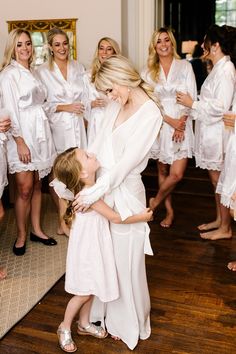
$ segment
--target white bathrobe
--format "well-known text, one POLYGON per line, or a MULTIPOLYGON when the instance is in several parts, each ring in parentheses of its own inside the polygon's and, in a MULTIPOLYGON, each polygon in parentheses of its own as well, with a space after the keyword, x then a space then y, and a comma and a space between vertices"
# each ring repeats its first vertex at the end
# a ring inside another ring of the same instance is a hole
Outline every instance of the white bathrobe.
POLYGON ((225 152, 229 136, 228 131, 224 129, 224 124, 222 119, 225 112, 229 110, 232 104, 233 97, 236 79, 235 74, 235 67, 228 56, 225 56, 217 62, 203 84, 201 88, 199 101, 194 101, 192 108, 194 119, 196 119, 195 132, 195 150, 196 166, 204 169, 221 171, 223 164, 225 152))
MULTIPOLYGON (((101 164, 100 176, 94 186, 82 192, 84 201, 91 203, 105 194, 105 202, 120 213, 123 220, 129 216, 141 212, 146 206, 145 190, 140 174, 147 165, 149 152, 158 135, 162 122, 162 117, 158 108, 152 100, 148 100, 126 121, 115 129, 114 124, 120 109, 120 104, 113 102, 106 107, 102 128, 90 150, 97 154, 97 157, 101 164)), ((92 313, 92 320, 103 320, 104 316, 108 332, 122 339, 130 349, 134 349, 137 344, 139 338, 144 339, 148 338, 151 332, 150 325, 150 301, 145 268, 145 254, 152 254, 149 238, 149 228, 146 222, 127 225, 110 224, 118 276, 120 296, 118 300, 113 301, 107 304, 106 311, 98 303, 96 298, 92 313)))
POLYGON ((160 72, 158 82, 153 82, 147 69, 143 70, 141 76, 147 82, 154 88, 154 91, 159 99, 164 113, 172 118, 177 119, 186 114, 188 117, 185 130, 185 138, 181 143, 177 143, 172 140, 174 132, 174 128, 166 122, 164 122, 157 140, 157 144, 152 148, 151 155, 152 158, 156 159, 165 164, 171 164, 176 160, 186 158, 190 158, 193 156, 194 146, 194 137, 192 123, 191 110, 187 109, 176 102, 176 92, 179 91, 189 93, 194 100, 197 96, 197 91, 195 77, 192 66, 188 61, 176 59, 174 57, 167 78, 161 65, 160 66, 160 72))
POLYGON ((48 119, 42 107, 46 97, 46 90, 42 84, 35 75, 34 70, 28 70, 16 61, 12 60, 10 64, 0 73, 0 88, 2 108, 8 110, 10 114, 12 123, 11 134, 8 134, 7 147, 8 166, 10 174, 23 171, 38 171, 40 179, 50 173, 56 154, 50 129, 48 119), (31 153, 31 162, 27 164, 20 161, 17 150, 17 145, 12 136, 23 138, 31 153))
POLYGON ((87 140, 84 122, 83 115, 78 115, 74 113, 64 112, 56 112, 57 105, 64 105, 82 101, 86 108, 85 115, 90 111, 90 104, 83 79, 84 69, 82 65, 72 59, 71 61, 68 61, 67 72, 67 81, 63 76, 57 64, 54 61, 53 70, 49 69, 48 63, 45 63, 38 67, 37 72, 40 79, 47 89, 47 100, 44 105, 44 108, 49 119, 53 138, 57 153, 60 153, 71 147, 79 147, 85 149, 87 146, 87 140))

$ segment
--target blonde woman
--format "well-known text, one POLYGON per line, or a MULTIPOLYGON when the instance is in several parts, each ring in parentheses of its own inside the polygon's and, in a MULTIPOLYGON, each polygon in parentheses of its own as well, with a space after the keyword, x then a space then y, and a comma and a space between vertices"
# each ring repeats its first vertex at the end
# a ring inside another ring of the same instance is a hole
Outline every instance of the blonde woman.
POLYGON ((160 101, 163 109, 164 117, 164 121, 155 147, 153 148, 151 157, 157 159, 159 188, 158 192, 155 197, 150 199, 150 207, 154 210, 159 206, 163 199, 165 199, 166 214, 165 219, 161 221, 160 225, 166 228, 170 227, 174 219, 174 212, 171 200, 171 193, 177 184, 182 178, 187 165, 188 158, 193 157, 194 139, 190 111, 176 102, 176 92, 181 91, 188 92, 195 100, 197 92, 195 78, 191 65, 188 61, 180 59, 176 51, 176 42, 172 31, 166 28, 161 28, 153 33, 149 47, 149 55, 146 69, 141 74, 144 80, 153 86, 154 90, 160 101))
POLYGON ((96 75, 102 63, 112 55, 116 54, 116 55, 120 54, 120 50, 119 46, 115 40, 108 37, 104 37, 99 40, 94 56, 91 68, 86 74, 87 83, 88 87, 89 94, 89 98, 91 101, 91 110, 90 115, 88 118, 88 129, 87 127, 88 145, 89 145, 93 142, 100 128, 103 118, 104 112, 104 108, 107 103, 106 96, 96 90, 94 83, 96 75))
POLYGON ((32 231, 29 236, 32 241, 39 242, 49 246, 56 245, 56 241, 52 238, 49 238, 42 230, 40 221, 41 207, 41 179, 50 173, 52 165, 56 155, 48 120, 42 107, 45 100, 46 94, 44 87, 36 77, 34 71, 30 66, 33 56, 33 50, 31 38, 29 32, 21 29, 15 29, 9 34, 5 50, 3 62, 0 68, 0 89, 2 108, 7 109, 10 113, 12 125, 11 135, 7 142, 7 153, 9 173, 14 175, 16 190, 15 208, 17 228, 17 238, 13 247, 13 251, 15 255, 20 256, 25 253, 26 245, 28 216, 30 212, 32 231))
MULTIPOLYGON (((37 71, 38 75, 40 79, 47 89, 47 99, 44 105, 45 111, 49 119, 52 134, 57 154, 62 152, 71 147, 87 148, 87 140, 84 121, 84 116, 88 115, 90 111, 90 102, 87 95, 84 80, 84 67, 75 60, 70 60, 69 55, 70 51, 69 38, 65 32, 58 28, 53 28, 47 34, 47 39, 49 47, 48 54, 48 61, 40 66, 37 71)), ((49 189, 52 197, 59 211, 59 223, 57 233, 69 235, 69 231, 62 219, 63 210, 59 203, 58 199, 53 190, 49 189)))
MULTIPOLYGON (((196 128, 195 132, 196 138, 195 151, 196 165, 203 169, 207 168, 212 185, 215 191, 224 162, 224 158, 229 136, 229 132, 224 127, 223 118, 223 114, 230 109, 232 104, 236 80, 235 71, 235 67, 229 56, 230 55, 235 59, 232 50, 235 43, 235 31, 228 30, 227 26, 212 25, 208 30, 203 43, 204 57, 211 60, 213 64, 213 68, 201 87, 200 96, 198 102, 187 94, 179 92, 177 96, 178 103, 182 104, 191 109, 196 120, 196 128)), ((230 228, 222 234, 222 230, 219 230, 222 218, 219 194, 215 193, 216 209, 216 219, 211 222, 199 225, 198 228, 201 231, 200 236, 204 239, 214 240, 222 238, 231 238, 232 232, 230 228)))
MULTIPOLYGON (((78 195, 74 204, 76 209, 83 210, 103 196, 105 201, 121 215, 122 220, 143 210, 146 205, 145 191, 140 174, 146 167, 150 150, 159 132, 162 122, 162 118, 157 99, 149 85, 144 83, 139 74, 125 57, 113 56, 103 62, 96 76, 95 87, 106 94, 110 101, 104 111, 103 129, 99 132, 89 150, 95 153, 101 165, 98 178, 94 186, 85 189, 78 195)), ((149 229, 147 224, 142 223, 127 225, 116 225, 111 222, 110 226, 113 244, 119 284, 120 296, 117 300, 108 303, 105 312, 101 305, 95 302, 92 319, 105 321, 108 332, 115 338, 119 338, 126 343, 130 349, 134 349, 138 342, 139 338, 146 339, 150 336, 151 331, 150 324, 150 301, 146 276, 145 261, 145 254, 152 254, 149 238, 149 229)))

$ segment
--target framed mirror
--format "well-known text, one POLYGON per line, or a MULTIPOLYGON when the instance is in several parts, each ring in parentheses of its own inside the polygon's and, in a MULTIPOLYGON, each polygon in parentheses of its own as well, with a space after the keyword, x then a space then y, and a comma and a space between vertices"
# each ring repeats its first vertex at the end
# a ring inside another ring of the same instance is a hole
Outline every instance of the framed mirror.
POLYGON ((77 55, 76 50, 76 24, 77 18, 72 19, 60 19, 38 20, 27 20, 7 21, 8 25, 8 32, 16 28, 27 30, 31 33, 33 45, 35 49, 35 56, 34 65, 39 65, 46 61, 47 57, 47 42, 46 35, 48 31, 54 27, 57 27, 61 29, 66 32, 69 38, 70 46, 70 58, 75 60, 77 55))

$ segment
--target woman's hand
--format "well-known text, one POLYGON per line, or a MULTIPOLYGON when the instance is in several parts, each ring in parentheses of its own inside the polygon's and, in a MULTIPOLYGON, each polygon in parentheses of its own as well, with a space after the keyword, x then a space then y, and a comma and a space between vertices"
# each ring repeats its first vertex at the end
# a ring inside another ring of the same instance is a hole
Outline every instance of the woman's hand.
POLYGON ((106 106, 107 102, 106 100, 101 98, 98 98, 92 101, 91 102, 91 108, 99 108, 97 107, 101 108, 106 106))
POLYGON ((82 115, 84 112, 85 108, 83 103, 81 102, 74 102, 74 103, 62 105, 58 105, 56 111, 59 112, 65 112, 74 113, 80 115, 82 115))
POLYGON ((153 220, 153 212, 150 208, 146 208, 145 211, 143 211, 140 215, 142 219, 143 222, 148 222, 153 220))
POLYGON ((228 128, 233 128, 235 125, 236 114, 232 112, 233 113, 226 113, 223 115, 223 119, 225 127, 228 128))
POLYGON ((182 131, 186 130, 185 129, 187 117, 186 115, 181 116, 179 119, 175 119, 170 117, 166 115, 165 114, 164 121, 167 123, 173 128, 176 130, 182 131))
POLYGON ((11 125, 11 121, 9 117, 4 117, 6 118, 1 118, 0 121, 0 132, 4 133, 8 131, 10 129, 11 125))
POLYGON ((191 96, 187 93, 188 94, 181 92, 178 91, 176 94, 176 99, 177 103, 187 107, 192 108, 193 102, 194 102, 191 96))
POLYGON ((172 142, 173 141, 177 143, 182 143, 180 142, 184 141, 185 137, 184 131, 181 131, 176 129, 173 134, 172 138, 172 142))
POLYGON ((80 194, 79 192, 75 197, 75 198, 72 204, 73 210, 75 212, 83 212, 87 211, 90 207, 91 206, 83 203, 83 198, 80 194))
POLYGON ((31 161, 31 155, 30 151, 23 138, 19 137, 15 137, 17 138, 14 138, 16 142, 17 146, 17 150, 20 161, 26 164, 30 163, 31 161))

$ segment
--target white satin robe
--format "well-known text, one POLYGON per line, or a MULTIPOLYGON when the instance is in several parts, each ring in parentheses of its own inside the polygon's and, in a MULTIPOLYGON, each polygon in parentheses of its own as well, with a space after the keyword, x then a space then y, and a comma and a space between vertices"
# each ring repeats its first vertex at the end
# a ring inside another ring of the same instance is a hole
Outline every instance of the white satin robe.
MULTIPOLYGON (((101 127, 104 115, 105 107, 96 107, 91 109, 90 113, 87 117, 88 123, 87 131, 88 147, 92 144, 101 127)), ((108 98, 104 95, 103 95, 96 90, 95 86, 91 81, 91 73, 90 71, 85 73, 85 80, 88 91, 88 94, 90 102, 99 98, 106 100, 108 98)))
MULTIPOLYGON (((113 208, 119 212, 123 220, 129 216, 141 212, 146 206, 145 189, 140 175, 147 165, 149 152, 158 135, 162 122, 160 111, 153 101, 149 100, 139 108, 136 113, 115 129, 114 124, 120 109, 119 103, 111 102, 106 108, 102 127, 89 151, 96 153, 101 165, 100 176, 94 186, 83 190, 83 201, 90 203, 99 198, 106 193, 104 200, 113 208)), ((108 303, 106 309, 95 299, 91 316, 92 320, 103 320, 104 316, 108 333, 120 337, 130 349, 134 349, 138 342, 139 338, 144 339, 148 338, 151 332, 150 323, 150 301, 145 268, 145 254, 152 254, 149 238, 149 228, 147 223, 126 224, 110 224, 119 283, 120 299, 108 303)))
MULTIPOLYGON (((228 142, 226 149, 225 158, 222 170, 219 179, 217 186, 216 193, 220 194, 221 203, 225 206, 235 210, 234 217, 236 221, 236 200, 232 201, 232 197, 236 192, 236 124, 234 129, 229 131, 230 136, 228 142)), ((236 93, 235 95, 234 102, 232 110, 236 115, 236 93)))
POLYGON ((7 153, 9 172, 11 174, 23 171, 38 171, 40 179, 50 173, 56 154, 55 148, 53 142, 48 119, 42 107, 46 97, 45 89, 41 82, 36 78, 34 70, 28 70, 14 60, 0 73, 0 85, 2 108, 7 109, 10 113, 12 123, 11 134, 7 142, 7 153), (18 155, 16 142, 13 137, 19 136, 23 138, 31 153, 31 162, 27 164, 21 162, 18 155))
POLYGON ((84 67, 76 61, 72 60, 68 61, 67 74, 67 81, 63 76, 57 64, 54 62, 53 70, 49 69, 48 63, 44 63, 37 68, 37 72, 40 79, 47 89, 47 100, 44 105, 45 111, 49 119, 53 138, 57 153, 60 153, 71 147, 78 147, 86 149, 87 145, 87 140, 84 122, 83 115, 78 115, 74 113, 64 112, 55 112, 58 105, 70 104, 76 102, 83 102, 86 108, 85 115, 87 115, 90 110, 90 104, 83 77, 84 73, 84 67))
POLYGON ((176 91, 188 92, 194 100, 197 96, 197 91, 195 77, 192 66, 188 61, 176 59, 174 57, 167 78, 161 65, 160 66, 159 82, 153 82, 147 69, 143 70, 141 74, 142 78, 152 86, 160 101, 164 113, 172 118, 177 119, 181 117, 184 114, 188 115, 185 131, 185 138, 181 143, 177 143, 172 140, 172 137, 175 129, 165 122, 163 123, 157 142, 153 147, 151 151, 151 157, 165 164, 171 164, 176 160, 186 158, 190 158, 193 156, 194 146, 194 137, 192 123, 191 110, 187 109, 181 105, 176 103, 176 91))
POLYGON ((192 108, 194 119, 196 119, 195 130, 195 152, 196 166, 204 169, 221 171, 223 164, 225 151, 229 136, 229 132, 225 130, 223 120, 222 120, 224 112, 228 111, 232 104, 233 97, 236 79, 235 74, 235 67, 228 56, 225 56, 217 62, 203 84, 201 88, 199 101, 194 101, 192 108))

